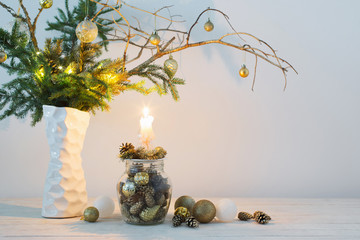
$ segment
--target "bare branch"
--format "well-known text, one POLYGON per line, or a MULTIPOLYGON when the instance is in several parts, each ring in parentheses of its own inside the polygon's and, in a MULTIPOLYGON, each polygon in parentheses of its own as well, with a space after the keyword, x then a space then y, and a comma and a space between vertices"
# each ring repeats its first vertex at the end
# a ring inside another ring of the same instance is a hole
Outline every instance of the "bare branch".
POLYGON ((15 11, 16 10, 14 10, 10 7, 0 1, 0 6, 1 6, 6 10, 15 18, 19 18, 23 20, 25 23, 26 19, 25 18, 18 15, 15 11))

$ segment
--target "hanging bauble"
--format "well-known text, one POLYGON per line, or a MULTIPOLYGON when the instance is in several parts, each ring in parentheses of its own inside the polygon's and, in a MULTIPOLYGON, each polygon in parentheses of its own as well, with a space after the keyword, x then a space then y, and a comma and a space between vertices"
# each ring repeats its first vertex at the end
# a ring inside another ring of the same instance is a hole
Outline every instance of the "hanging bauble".
POLYGON ((41 7, 46 9, 50 8, 53 4, 53 0, 39 0, 39 3, 41 7))
POLYGON ((172 76, 175 75, 176 72, 178 68, 178 64, 176 60, 173 59, 172 54, 171 56, 170 54, 169 59, 167 59, 164 63, 164 67, 166 71, 170 72, 172 76))
POLYGON ((115 206, 114 202, 110 197, 106 196, 100 196, 94 201, 93 205, 98 209, 100 216, 100 217, 104 218, 105 217, 110 217, 113 213, 115 206))
POLYGON ((0 47, 0 63, 2 63, 6 61, 7 57, 7 55, 3 48, 4 47, 0 47))
POLYGON ((188 196, 183 196, 179 197, 176 201, 174 206, 176 210, 179 207, 183 207, 187 208, 190 212, 191 214, 194 204, 195 204, 195 200, 192 197, 188 196))
POLYGON ((150 43, 154 45, 158 45, 160 42, 160 38, 156 31, 150 36, 149 40, 150 42, 150 43))
POLYGON ((193 208, 193 212, 192 213, 195 218, 201 223, 207 223, 213 220, 216 214, 216 208, 214 204, 210 201, 206 200, 201 200, 197 202, 196 202, 193 208))
POLYGON ((209 18, 208 20, 204 25, 204 29, 208 32, 212 31, 214 29, 214 25, 209 18))
POLYGON ((99 212, 97 208, 93 207, 89 207, 85 209, 84 214, 83 216, 85 221, 92 222, 96 222, 96 220, 97 220, 99 216, 99 212))
POLYGON ((221 199, 216 205, 216 217, 219 221, 224 222, 230 222, 234 220, 237 213, 237 207, 235 203, 235 202, 230 199, 224 198, 225 199, 221 199))
POLYGON ((239 71, 240 76, 244 78, 245 78, 249 75, 249 71, 246 67, 245 64, 244 64, 239 71))
POLYGON ((30 39, 30 32, 27 24, 19 18, 16 18, 16 19, 8 23, 6 27, 5 28, 8 32, 12 34, 13 28, 16 27, 17 29, 17 30, 14 34, 13 39, 15 39, 16 43, 21 46, 24 47, 29 43, 30 39))
POLYGON ((98 29, 95 23, 94 23, 87 18, 89 17, 86 17, 83 21, 78 24, 76 28, 76 35, 78 39, 82 42, 87 43, 89 43, 96 39, 96 38, 98 34, 98 29))

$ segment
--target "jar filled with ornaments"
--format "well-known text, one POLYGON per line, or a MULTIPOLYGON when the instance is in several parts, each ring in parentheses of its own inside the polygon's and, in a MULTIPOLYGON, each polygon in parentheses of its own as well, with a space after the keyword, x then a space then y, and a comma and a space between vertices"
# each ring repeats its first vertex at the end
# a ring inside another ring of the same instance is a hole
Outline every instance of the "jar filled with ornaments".
POLYGON ((166 151, 161 147, 157 147, 153 149, 147 149, 144 147, 135 148, 131 143, 125 143, 120 148, 120 157, 125 163, 125 171, 123 175, 120 179, 117 185, 117 191, 120 208, 123 220, 129 224, 142 225, 153 225, 163 223, 167 214, 171 198, 172 188, 170 180, 164 170, 164 166, 166 151))

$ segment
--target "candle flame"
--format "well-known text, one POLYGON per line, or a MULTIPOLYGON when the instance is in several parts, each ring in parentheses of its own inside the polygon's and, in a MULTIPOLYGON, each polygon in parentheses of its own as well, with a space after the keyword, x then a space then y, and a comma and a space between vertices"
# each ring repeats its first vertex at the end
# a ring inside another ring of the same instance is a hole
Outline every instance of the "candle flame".
POLYGON ((143 116, 146 117, 148 116, 150 111, 148 107, 144 107, 143 112, 143 116))

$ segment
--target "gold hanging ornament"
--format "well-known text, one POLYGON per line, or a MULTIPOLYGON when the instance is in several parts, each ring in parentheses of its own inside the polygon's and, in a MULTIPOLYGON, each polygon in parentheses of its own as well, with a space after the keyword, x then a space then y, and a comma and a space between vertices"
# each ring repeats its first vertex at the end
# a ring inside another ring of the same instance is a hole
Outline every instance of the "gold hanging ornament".
POLYGON ((53 4, 53 0, 39 0, 39 3, 41 7, 46 9, 50 8, 53 4))
POLYGON ((94 23, 87 17, 85 17, 84 21, 81 22, 77 25, 76 30, 76 35, 79 40, 84 43, 89 43, 95 40, 98 34, 98 29, 95 23, 94 23))
POLYGON ((0 63, 2 63, 6 61, 7 59, 7 55, 3 48, 4 47, 0 47, 0 63))
POLYGON ((154 45, 158 45, 160 42, 160 38, 156 31, 150 36, 149 40, 150 42, 150 43, 154 45))
POLYGON ((169 59, 167 59, 164 63, 164 68, 169 72, 170 72, 172 76, 175 75, 176 72, 178 68, 178 64, 176 60, 173 59, 172 54, 171 56, 170 54, 169 59))
POLYGON ((242 65, 241 69, 239 71, 239 75, 244 78, 245 78, 249 75, 249 71, 246 67, 245 65, 246 64, 242 65))
POLYGON ((208 20, 204 25, 204 29, 208 32, 212 31, 214 28, 214 24, 210 21, 210 17, 208 20))

